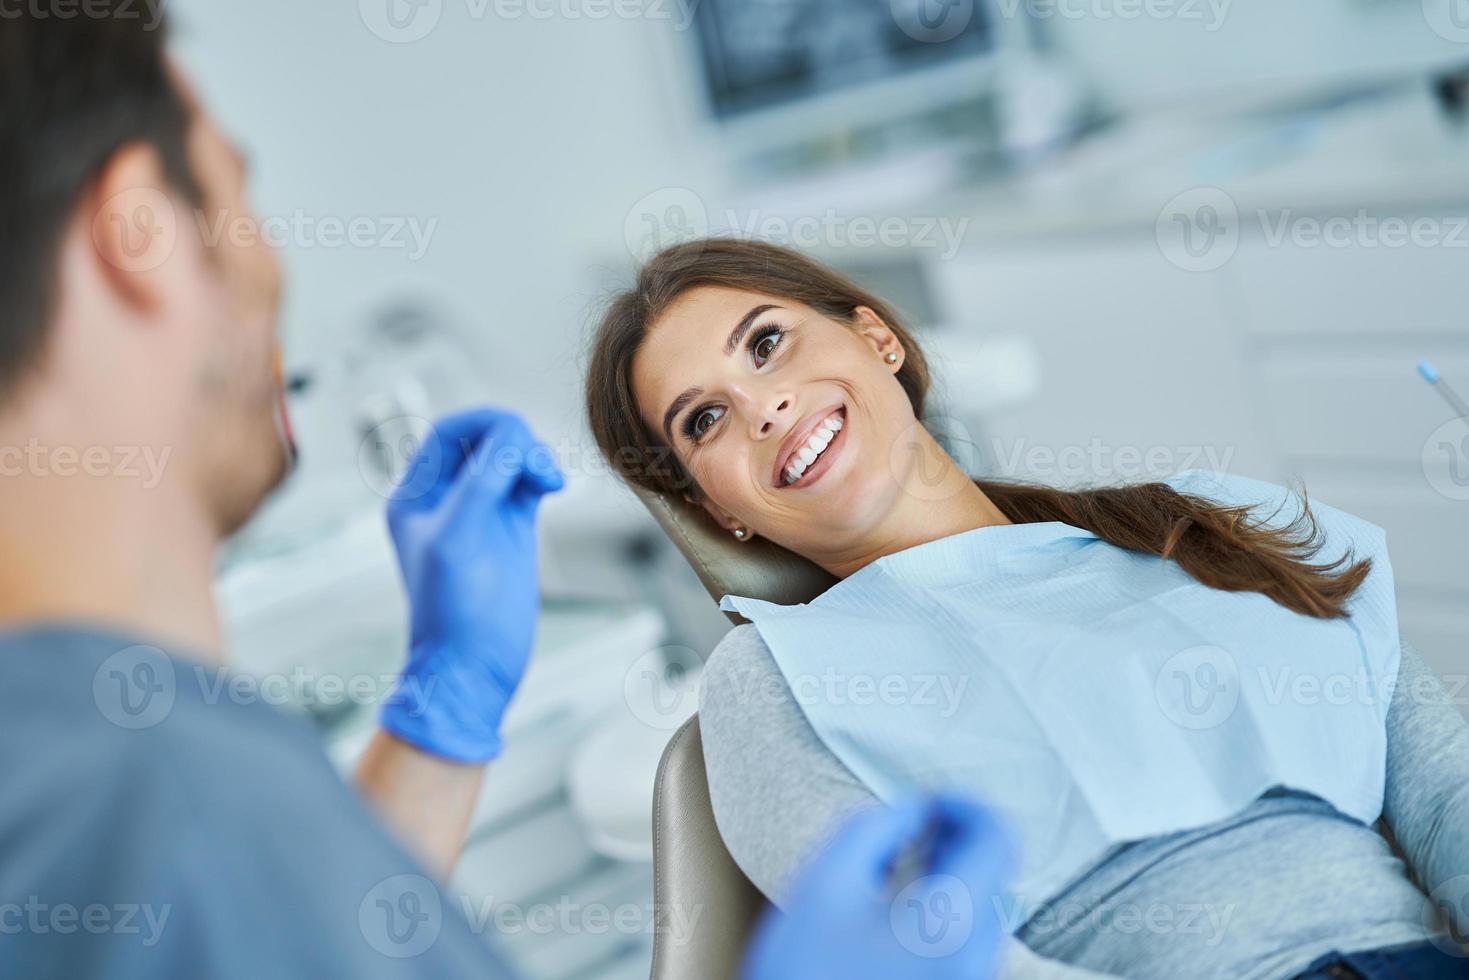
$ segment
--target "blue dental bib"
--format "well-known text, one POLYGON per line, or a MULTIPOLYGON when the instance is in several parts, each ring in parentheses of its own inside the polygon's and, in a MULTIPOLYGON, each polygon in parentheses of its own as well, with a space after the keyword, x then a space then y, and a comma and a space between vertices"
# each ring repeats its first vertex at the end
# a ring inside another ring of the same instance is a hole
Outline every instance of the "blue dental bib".
MULTIPOLYGON (((1116 845, 1206 825, 1237 813, 1270 788, 1287 787, 1313 794, 1368 825, 1381 813, 1385 779, 1386 717, 1400 654, 1393 579, 1383 530, 1332 507, 1311 503, 1324 543, 1316 563, 1346 555, 1373 559, 1373 570, 1347 604, 1351 617, 1325 621, 1293 612, 1261 594, 1224 592, 1202 585, 1172 561, 1115 547, 1088 531, 1056 522, 978 528, 879 558, 805 605, 786 606, 728 594, 720 605, 753 621, 819 738, 878 797, 889 801, 918 787, 958 789, 985 799, 1009 819, 1021 846, 1021 866, 1011 895, 1038 906, 1082 875, 1116 845)), ((1254 505, 1251 517, 1279 527, 1300 514, 1300 498, 1279 487, 1249 479, 1189 470, 1165 481, 1174 488, 1224 505, 1254 505)))

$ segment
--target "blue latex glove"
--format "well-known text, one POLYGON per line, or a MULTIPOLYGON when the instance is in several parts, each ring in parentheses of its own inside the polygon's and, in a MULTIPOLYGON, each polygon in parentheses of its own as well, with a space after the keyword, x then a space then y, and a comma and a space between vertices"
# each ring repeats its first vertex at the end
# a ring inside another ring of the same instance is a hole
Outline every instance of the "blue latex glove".
POLYGON ((482 763, 498 755, 502 745, 499 730, 504 712, 525 671, 540 607, 535 521, 540 498, 565 486, 547 447, 537 442, 522 419, 509 412, 483 408, 444 419, 427 435, 389 502, 386 516, 411 606, 409 662, 381 712, 381 724, 394 735, 429 752, 463 763, 482 763))
POLYGON ((892 807, 864 811, 842 828, 827 849, 797 877, 784 915, 771 909, 760 923, 746 958, 744 980, 807 980, 830 977, 852 980, 979 980, 993 976, 1002 933, 996 901, 1013 866, 1012 844, 990 811, 958 797, 942 796, 906 800, 892 807), (910 843, 925 838, 929 841, 927 866, 895 894, 890 880, 895 861, 910 843))

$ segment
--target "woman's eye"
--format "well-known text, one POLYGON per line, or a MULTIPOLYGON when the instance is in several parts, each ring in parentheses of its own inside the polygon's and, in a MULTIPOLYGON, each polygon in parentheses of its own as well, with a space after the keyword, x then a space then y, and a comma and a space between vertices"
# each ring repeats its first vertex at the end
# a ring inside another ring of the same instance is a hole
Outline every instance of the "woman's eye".
POLYGON ((710 408, 702 411, 694 418, 692 426, 693 435, 697 438, 701 436, 723 416, 717 413, 721 410, 710 408))
POLYGON ((769 328, 758 336, 755 342, 751 347, 757 367, 762 366, 774 353, 781 341, 783 333, 779 328, 769 328))

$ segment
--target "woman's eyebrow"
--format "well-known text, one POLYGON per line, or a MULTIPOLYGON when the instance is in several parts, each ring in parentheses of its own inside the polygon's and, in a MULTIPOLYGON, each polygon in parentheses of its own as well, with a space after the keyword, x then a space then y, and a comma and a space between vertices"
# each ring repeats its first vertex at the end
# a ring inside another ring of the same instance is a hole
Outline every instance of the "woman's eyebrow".
POLYGON ((764 304, 751 309, 734 328, 727 339, 724 348, 724 353, 726 357, 730 356, 735 350, 744 336, 759 316, 770 310, 780 308, 774 304, 764 304))
POLYGON ((666 412, 663 421, 663 431, 670 447, 673 441, 671 426, 674 419, 689 403, 703 392, 702 387, 692 387, 677 396, 666 412))
MULTIPOLYGON (((724 346, 725 357, 732 355, 742 339, 759 316, 773 309, 781 309, 777 304, 764 304, 755 307, 745 314, 729 335, 724 346)), ((676 397, 665 413, 663 420, 663 430, 668 443, 672 444, 672 422, 683 409, 704 390, 698 387, 691 387, 676 397)))

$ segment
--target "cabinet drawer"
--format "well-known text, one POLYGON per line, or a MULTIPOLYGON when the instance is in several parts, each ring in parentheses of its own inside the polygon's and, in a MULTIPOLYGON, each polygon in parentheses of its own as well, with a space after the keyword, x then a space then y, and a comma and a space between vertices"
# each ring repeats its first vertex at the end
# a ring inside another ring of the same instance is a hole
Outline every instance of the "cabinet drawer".
POLYGON ((1287 462, 1335 460, 1394 463, 1405 470, 1421 471, 1425 444, 1439 427, 1454 415, 1441 396, 1418 376, 1415 365, 1423 354, 1431 355, 1446 378, 1463 390, 1469 390, 1469 356, 1401 346, 1361 354, 1276 357, 1267 362, 1260 373, 1265 422, 1274 433, 1275 445, 1287 462))
POLYGON ((1469 209, 1456 215, 1431 216, 1445 240, 1438 246, 1369 247, 1360 243, 1344 247, 1271 244, 1260 230, 1259 219, 1246 219, 1246 234, 1231 264, 1241 279, 1250 332, 1261 335, 1463 334, 1469 301, 1469 228, 1455 231, 1469 209))

